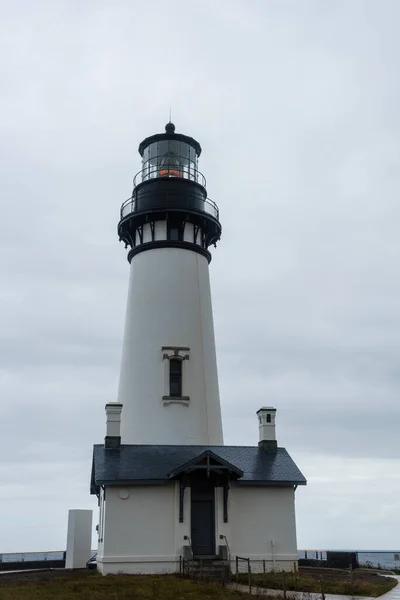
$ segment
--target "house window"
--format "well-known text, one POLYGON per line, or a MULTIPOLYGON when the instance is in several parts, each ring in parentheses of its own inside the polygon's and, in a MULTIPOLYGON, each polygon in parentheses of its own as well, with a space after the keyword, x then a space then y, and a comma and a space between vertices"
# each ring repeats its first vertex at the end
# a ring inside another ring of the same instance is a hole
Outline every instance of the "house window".
POLYGON ((171 358, 169 361, 169 392, 170 397, 182 397, 182 359, 178 358, 171 358))
POLYGON ((271 416, 272 415, 268 414, 266 416, 267 423, 271 423, 271 416))

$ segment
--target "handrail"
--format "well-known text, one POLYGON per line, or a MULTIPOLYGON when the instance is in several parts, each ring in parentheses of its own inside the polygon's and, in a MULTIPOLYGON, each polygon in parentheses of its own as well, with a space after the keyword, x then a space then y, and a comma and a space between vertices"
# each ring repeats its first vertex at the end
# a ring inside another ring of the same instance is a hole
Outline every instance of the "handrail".
POLYGON ((153 164, 146 161, 141 170, 137 172, 133 179, 133 185, 134 189, 141 182, 157 178, 180 178, 194 181, 206 188, 206 178, 197 168, 196 163, 187 159, 188 157, 174 156, 172 160, 176 160, 176 164, 168 164, 163 165, 162 162, 165 157, 163 154, 150 159, 153 164))
POLYGON ((227 539, 227 538, 224 534, 220 534, 219 538, 224 540, 227 548, 227 552, 229 563, 230 561, 231 555, 229 545, 227 539))
MULTIPOLYGON (((133 195, 123 202, 121 206, 120 213, 120 218, 122 219, 130 214, 137 212, 137 198, 133 195)), ((217 204, 209 198, 205 198, 203 202, 204 202, 204 211, 212 216, 217 219, 219 219, 219 209, 217 204)), ((191 196, 186 195, 187 204, 187 208, 191 208, 191 204, 190 199, 193 197, 191 196)), ((181 203, 175 207, 178 208, 182 208, 181 203)), ((168 207, 173 208, 173 204, 168 207)), ((194 197, 197 201, 199 198, 194 197)))
POLYGON ((186 535, 184 535, 183 539, 189 542, 189 546, 191 551, 192 559, 193 561, 194 553, 193 555, 193 550, 190 536, 186 535))
POLYGON ((89 559, 86 563, 86 567, 88 568, 90 563, 91 564, 98 562, 97 561, 97 552, 95 552, 89 559))

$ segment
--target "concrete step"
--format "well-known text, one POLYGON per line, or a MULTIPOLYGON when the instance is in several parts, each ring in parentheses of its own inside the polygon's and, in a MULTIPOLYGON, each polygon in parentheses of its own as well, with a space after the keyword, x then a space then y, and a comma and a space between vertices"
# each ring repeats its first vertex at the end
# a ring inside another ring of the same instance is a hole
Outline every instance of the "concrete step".
POLYGON ((185 562, 184 569, 184 573, 190 577, 204 579, 228 580, 230 576, 230 568, 229 561, 217 560, 196 560, 185 562))

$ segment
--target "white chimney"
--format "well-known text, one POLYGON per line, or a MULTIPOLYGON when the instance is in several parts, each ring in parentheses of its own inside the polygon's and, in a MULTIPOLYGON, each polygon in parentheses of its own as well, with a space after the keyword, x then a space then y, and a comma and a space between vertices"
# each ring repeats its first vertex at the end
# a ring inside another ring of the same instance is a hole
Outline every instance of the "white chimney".
POLYGON ((256 413, 258 417, 259 423, 259 447, 266 449, 276 449, 277 445, 275 429, 275 425, 276 409, 272 407, 262 407, 256 413))
POLYGON ((121 444, 120 430, 122 405, 121 403, 109 403, 105 405, 106 417, 106 427, 105 448, 112 449, 119 448, 121 444))

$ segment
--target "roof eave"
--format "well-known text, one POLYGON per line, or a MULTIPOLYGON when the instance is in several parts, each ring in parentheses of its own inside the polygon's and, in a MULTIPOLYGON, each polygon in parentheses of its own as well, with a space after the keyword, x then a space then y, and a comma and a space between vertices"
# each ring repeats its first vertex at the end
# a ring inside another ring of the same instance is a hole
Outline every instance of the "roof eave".
POLYGON ((98 495, 100 491, 100 487, 96 485, 95 476, 95 465, 94 454, 93 452, 92 465, 91 471, 90 486, 90 495, 98 495))
MULTIPOLYGON (((125 486, 148 485, 165 485, 172 482, 172 479, 140 479, 135 480, 122 479, 118 480, 96 480, 93 485, 93 490, 95 488, 99 490, 101 486, 125 486)), ((262 480, 238 479, 237 482, 240 485, 263 486, 274 487, 289 487, 303 485, 303 486, 307 485, 307 480, 302 480, 298 481, 294 480, 285 481, 285 480, 278 481, 272 480, 262 480)))
POLYGON ((166 479, 139 479, 135 480, 125 479, 120 479, 118 480, 98 480, 95 482, 97 486, 125 486, 130 485, 128 486, 143 485, 164 485, 170 482, 166 479))
POLYGON ((304 480, 298 481, 294 480, 290 480, 286 481, 284 480, 279 481, 273 480, 252 480, 246 479, 248 480, 238 480, 237 483, 242 486, 246 485, 255 486, 281 487, 290 487, 302 485, 307 485, 307 482, 304 480))

